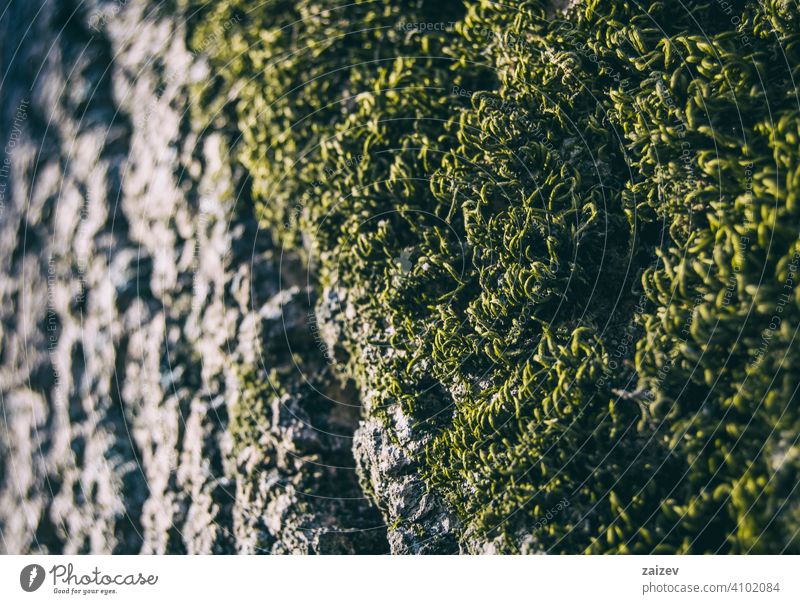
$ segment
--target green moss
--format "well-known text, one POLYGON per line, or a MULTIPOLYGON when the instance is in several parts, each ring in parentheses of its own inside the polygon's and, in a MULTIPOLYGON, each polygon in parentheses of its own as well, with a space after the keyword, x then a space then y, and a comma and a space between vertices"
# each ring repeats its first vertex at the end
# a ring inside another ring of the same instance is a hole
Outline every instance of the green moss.
MULTIPOLYGON (((554 16, 545 2, 528 2, 515 9, 488 1, 460 4, 448 2, 359 3, 326 9, 313 2, 267 3, 228 30, 211 54, 219 77, 202 102, 212 112, 234 97, 242 160, 252 175, 262 221, 286 247, 303 247, 324 291, 345 291, 350 312, 341 342, 347 373, 374 396, 369 414, 397 401, 428 446, 417 462, 428 486, 459 514, 471 538, 495 539, 505 551, 630 552, 798 551, 798 416, 796 408, 798 302, 798 208, 800 116, 793 86, 800 63, 798 2, 731 2, 728 14, 715 2, 669 3, 585 2, 565 16, 554 16), (457 21, 448 31, 404 31, 403 23, 457 21), (564 499, 570 504, 547 523, 540 518, 564 499)), ((245 6, 242 2, 218 3, 194 33, 207 38, 245 6)))

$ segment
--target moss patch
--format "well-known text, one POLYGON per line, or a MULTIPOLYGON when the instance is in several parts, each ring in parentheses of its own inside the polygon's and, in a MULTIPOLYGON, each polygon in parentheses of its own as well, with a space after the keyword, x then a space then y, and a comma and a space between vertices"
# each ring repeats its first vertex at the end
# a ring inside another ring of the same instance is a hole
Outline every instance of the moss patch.
POLYGON ((800 62, 798 2, 690 2, 683 7, 661 2, 582 2, 566 14, 555 14, 546 2, 529 2, 515 9, 491 2, 360 3, 329 7, 312 2, 270 3, 245 11, 246 2, 221 2, 200 20, 193 36, 222 40, 209 51, 217 78, 202 99, 208 115, 230 102, 241 133, 240 158, 250 171, 262 221, 286 247, 303 249, 324 295, 340 292, 342 369, 371 395, 368 414, 398 403, 425 450, 415 461, 426 482, 465 522, 464 544, 494 540, 503 551, 600 552, 738 552, 798 550, 798 415, 796 410, 798 301, 798 143, 800 119, 794 88, 800 62), (569 502, 552 519, 541 520, 563 501, 569 502), (233 15, 247 15, 217 35, 233 15), (420 28, 419 23, 444 23, 441 29, 420 28))

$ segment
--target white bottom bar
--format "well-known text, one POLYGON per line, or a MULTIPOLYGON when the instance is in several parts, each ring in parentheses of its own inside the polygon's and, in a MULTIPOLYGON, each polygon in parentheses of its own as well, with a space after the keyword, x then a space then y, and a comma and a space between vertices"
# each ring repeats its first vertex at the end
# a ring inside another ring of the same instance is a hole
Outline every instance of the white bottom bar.
POLYGON ((798 584, 798 557, 786 556, 715 557, 663 556, 593 557, 574 556, 496 557, 315 557, 55 556, 0 556, 0 602, 73 602, 96 601, 122 603, 161 602, 215 602, 221 604, 256 602, 302 604, 313 602, 359 604, 444 604, 542 602, 723 602, 800 603, 798 584), (32 573, 31 565, 39 565, 46 573, 42 583, 39 569, 32 573), (41 582, 36 591, 26 592, 21 585, 27 582, 29 589, 41 582))

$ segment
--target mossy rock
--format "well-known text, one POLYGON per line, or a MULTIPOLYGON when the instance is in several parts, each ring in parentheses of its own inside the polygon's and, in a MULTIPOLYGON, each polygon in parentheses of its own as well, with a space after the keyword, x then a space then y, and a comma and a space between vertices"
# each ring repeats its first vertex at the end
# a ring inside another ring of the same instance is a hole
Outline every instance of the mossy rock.
POLYGON ((240 1, 218 3, 194 23, 194 40, 220 39, 208 52, 217 77, 198 97, 204 119, 232 115, 241 134, 238 156, 251 173, 259 217, 281 245, 302 252, 319 295, 318 313, 340 376, 354 380, 361 392, 364 420, 361 436, 381 425, 385 434, 359 449, 363 485, 384 511, 395 551, 465 551, 631 553, 800 551, 797 345, 800 251, 798 210, 800 117, 794 85, 800 63, 800 14, 797 1, 668 3, 582 2, 562 12, 543 0, 512 7, 486 1, 323 4, 271 2, 250 10, 240 1), (375 469, 392 454, 404 459, 397 477, 375 469), (408 483, 414 492, 401 501, 395 499, 408 483))

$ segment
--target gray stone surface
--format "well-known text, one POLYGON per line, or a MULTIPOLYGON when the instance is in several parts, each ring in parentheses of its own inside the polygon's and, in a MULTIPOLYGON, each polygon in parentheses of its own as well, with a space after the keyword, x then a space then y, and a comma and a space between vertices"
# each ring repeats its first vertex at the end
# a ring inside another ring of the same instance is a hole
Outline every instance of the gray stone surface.
POLYGON ((388 540, 392 554, 454 554, 465 549, 461 537, 463 526, 447 506, 426 487, 414 460, 423 457, 425 448, 432 438, 432 433, 423 429, 404 414, 398 401, 381 399, 380 387, 382 360, 396 355, 393 347, 370 344, 389 341, 388 335, 382 332, 379 321, 362 316, 355 322, 356 310, 349 300, 358 298, 360 293, 338 286, 325 289, 316 307, 316 318, 321 336, 337 367, 346 366, 348 359, 346 350, 359 350, 361 356, 359 365, 364 373, 359 380, 361 387, 359 397, 363 406, 362 418, 354 435, 353 449, 363 489, 379 506, 386 521, 388 540))

